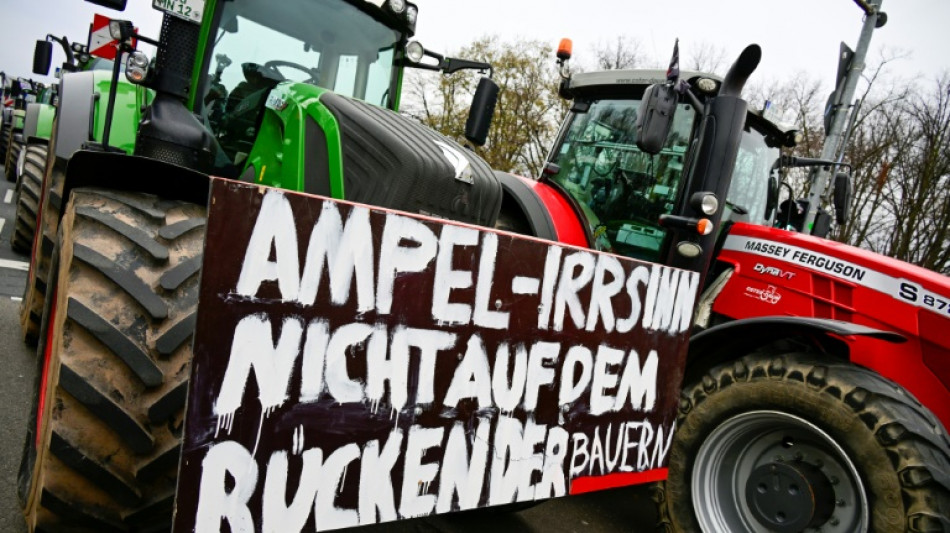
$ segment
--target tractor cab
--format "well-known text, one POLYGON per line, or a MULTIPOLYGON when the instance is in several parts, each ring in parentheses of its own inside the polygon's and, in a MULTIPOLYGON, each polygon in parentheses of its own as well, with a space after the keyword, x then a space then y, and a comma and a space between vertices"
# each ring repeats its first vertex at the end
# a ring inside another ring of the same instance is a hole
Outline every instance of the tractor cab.
MULTIPOLYGON (((649 261, 661 261, 668 246, 668 231, 660 222, 661 216, 675 214, 687 200, 685 182, 703 113, 696 107, 714 97, 722 80, 711 74, 684 71, 680 77, 690 85, 694 100, 681 95, 678 99, 668 135, 657 153, 650 154, 638 147, 637 122, 646 88, 666 81, 666 72, 661 70, 615 70, 574 74, 562 90, 574 101, 549 158, 547 167, 549 180, 567 195, 581 217, 590 241, 595 248, 649 261)), ((750 111, 743 131, 731 182, 725 202, 723 221, 744 221, 769 225, 774 216, 770 195, 775 193, 769 179, 781 156, 780 149, 783 132, 758 114, 750 111)))
POLYGON ((395 108, 397 86, 401 72, 401 51, 413 31, 414 15, 407 15, 416 8, 401 1, 401 12, 363 6, 364 2, 348 2, 341 0, 290 0, 276 4, 240 0, 232 2, 221 2, 218 27, 213 29, 214 53, 207 63, 207 81, 203 92, 207 101, 223 97, 227 108, 237 107, 241 101, 262 90, 267 91, 282 80, 312 84, 384 107, 395 108))
MULTIPOLYGON (((161 159, 163 154, 182 152, 175 162, 201 171, 304 191, 301 166, 323 164, 338 150, 308 162, 301 147, 310 146, 306 154, 313 157, 315 147, 287 139, 303 139, 309 132, 321 138, 318 145, 337 144, 342 122, 364 115, 365 106, 397 112, 405 66, 451 73, 464 68, 491 72, 490 64, 442 57, 409 40, 414 35, 418 7, 404 0, 288 0, 276 3, 259 0, 155 3, 154 7, 166 12, 160 43, 136 33, 132 21, 110 20, 110 32, 129 55, 125 65, 126 79, 158 91, 137 140, 146 142, 136 154, 161 159), (154 62, 133 46, 135 39, 160 46, 154 62), (192 41, 193 57, 176 51, 174 45, 192 41)), ((472 143, 483 144, 498 88, 492 83, 479 85, 491 105, 473 106, 472 143)), ((318 181, 340 179, 339 164, 333 164, 318 181)), ((310 192, 343 195, 342 186, 311 188, 310 192)))
POLYGON ((249 151, 256 134, 255 129, 269 94, 281 82, 293 82, 313 85, 382 107, 397 109, 405 45, 414 32, 416 7, 401 0, 384 3, 382 7, 363 1, 352 2, 341 0, 289 0, 277 3, 239 0, 231 2, 220 2, 208 37, 215 44, 206 51, 205 74, 199 83, 195 108, 206 120, 225 150, 233 158, 236 153, 249 151))

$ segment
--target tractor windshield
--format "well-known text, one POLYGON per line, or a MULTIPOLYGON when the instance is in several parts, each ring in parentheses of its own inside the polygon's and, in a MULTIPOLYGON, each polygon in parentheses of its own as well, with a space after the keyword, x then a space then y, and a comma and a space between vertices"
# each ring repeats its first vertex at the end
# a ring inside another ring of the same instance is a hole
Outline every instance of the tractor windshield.
POLYGON ((661 152, 654 156, 641 152, 636 145, 636 118, 640 102, 636 100, 591 100, 588 112, 575 114, 554 150, 553 158, 561 170, 552 179, 572 196, 584 213, 597 249, 610 251, 638 259, 658 261, 665 230, 658 225, 659 216, 671 212, 681 185, 684 160, 696 114, 689 104, 679 104, 670 134, 661 152))
POLYGON ((222 3, 219 26, 214 35, 213 49, 208 52, 207 71, 202 102, 203 113, 219 138, 229 138, 236 142, 222 142, 222 146, 233 156, 246 148, 235 144, 238 139, 251 140, 269 91, 284 80, 311 84, 378 105, 385 105, 392 100, 389 93, 396 70, 395 53, 404 35, 345 0, 282 0, 276 3, 257 0, 235 0, 222 3))
POLYGON ((779 148, 768 146, 764 134, 746 125, 741 141, 732 180, 727 196, 727 206, 743 220, 760 225, 770 225, 770 221, 766 217, 766 208, 768 193, 768 178, 781 154, 779 148))

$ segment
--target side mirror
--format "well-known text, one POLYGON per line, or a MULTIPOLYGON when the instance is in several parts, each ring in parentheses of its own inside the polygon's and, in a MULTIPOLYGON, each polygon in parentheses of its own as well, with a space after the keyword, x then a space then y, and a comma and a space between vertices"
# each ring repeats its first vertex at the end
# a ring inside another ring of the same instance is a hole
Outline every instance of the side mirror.
POLYGON ((87 2, 104 7, 115 10, 120 11, 124 11, 126 7, 127 0, 86 0, 87 2))
POLYGON ((500 88, 492 79, 487 77, 482 77, 476 90, 465 127, 465 138, 477 146, 482 146, 486 143, 500 88))
POLYGON ((771 220, 773 212, 777 206, 779 194, 779 181, 777 175, 771 174, 768 179, 767 186, 767 195, 765 217, 767 220, 771 220))
MULTIPOLYGON (((236 16, 233 16, 228 19, 222 22, 222 29, 227 33, 232 33, 230 34, 238 33, 239 28, 238 25, 238 21, 236 16)), ((305 43, 305 51, 309 51, 309 43, 305 43)))
POLYGON ((44 40, 37 40, 34 51, 33 62, 33 73, 40 75, 48 75, 51 66, 53 46, 51 42, 44 40))
POLYGON ((669 134, 677 104, 676 92, 672 84, 652 84, 646 89, 638 112, 636 124, 637 137, 636 144, 641 151, 653 155, 659 154, 669 134))
POLYGON ((848 219, 850 208, 851 192, 852 192, 850 175, 846 173, 838 173, 835 177, 833 195, 833 203, 835 210, 835 222, 840 225, 845 224, 848 219))
POLYGON ((819 209, 816 215, 813 227, 812 226, 811 234, 818 237, 827 238, 828 234, 830 233, 832 217, 825 209, 819 209))

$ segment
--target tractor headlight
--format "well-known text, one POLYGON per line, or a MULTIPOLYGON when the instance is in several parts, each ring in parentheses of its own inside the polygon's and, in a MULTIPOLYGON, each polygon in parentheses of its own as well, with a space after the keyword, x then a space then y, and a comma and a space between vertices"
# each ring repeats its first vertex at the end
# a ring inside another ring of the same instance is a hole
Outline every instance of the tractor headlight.
POLYGON ((406 49, 406 57, 414 63, 419 63, 423 59, 425 51, 423 46, 420 42, 416 41, 412 41, 407 44, 406 49))
POLYGON ((126 68, 125 73, 127 80, 134 84, 141 84, 145 82, 148 76, 149 70, 149 59, 143 52, 135 51, 128 55, 126 62, 126 68))
POLYGON ((406 8, 406 4, 405 0, 389 0, 389 7, 392 12, 398 14, 402 14, 406 8))
POLYGON ((410 4, 407 7, 406 15, 406 19, 411 31, 414 31, 416 24, 418 12, 418 8, 414 5, 410 4))
POLYGON ((708 94, 714 93, 717 90, 718 84, 715 80, 708 78, 699 78, 696 82, 696 87, 701 91, 708 94))
POLYGON ((719 208, 719 201, 715 194, 708 192, 698 192, 693 194, 690 200, 691 206, 696 210, 708 216, 713 215, 719 208))
POLYGON ((131 38, 134 34, 134 27, 132 22, 128 20, 110 20, 109 27, 110 34, 112 38, 120 42, 124 42, 131 38))
POLYGON ((109 22, 109 28, 111 37, 115 40, 121 40, 121 32, 120 21, 114 20, 109 22))
POLYGON ((142 52, 136 51, 131 53, 127 61, 127 65, 138 67, 143 69, 149 67, 149 58, 142 52))

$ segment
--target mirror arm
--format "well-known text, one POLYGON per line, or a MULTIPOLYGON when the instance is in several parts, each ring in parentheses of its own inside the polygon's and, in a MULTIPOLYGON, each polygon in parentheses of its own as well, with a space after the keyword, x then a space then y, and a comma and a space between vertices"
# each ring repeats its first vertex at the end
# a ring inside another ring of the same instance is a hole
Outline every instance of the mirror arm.
POLYGON ((133 33, 133 38, 154 46, 159 48, 162 44, 158 41, 141 35, 137 33, 133 33))
POLYGON ((811 167, 815 166, 830 167, 844 167, 853 172, 853 168, 851 164, 842 162, 834 162, 834 161, 812 158, 789 156, 783 155, 776 163, 780 166, 786 168, 811 167))
POLYGON ((409 60, 404 60, 404 66, 412 68, 435 71, 441 71, 442 67, 439 65, 433 65, 421 63, 415 63, 409 60))
POLYGON ((52 41, 56 42, 61 45, 63 49, 66 56, 66 63, 73 65, 74 63, 74 55, 71 49, 70 44, 68 40, 65 36, 61 38, 56 37, 50 34, 47 34, 46 39, 48 41, 52 41))
POLYGON ((472 69, 482 71, 488 70, 488 78, 493 78, 493 68, 489 63, 466 60, 462 59, 449 58, 442 61, 443 69, 446 74, 451 74, 460 70, 467 69, 472 69))
POLYGON ((493 79, 493 68, 490 63, 454 58, 447 58, 441 54, 424 48, 423 55, 436 60, 435 64, 419 62, 414 62, 404 57, 402 59, 402 64, 407 67, 436 71, 440 71, 446 74, 452 74, 460 70, 471 69, 483 72, 488 70, 488 77, 493 79))
POLYGON ((698 114, 702 114, 704 111, 704 105, 690 89, 690 85, 685 80, 681 80, 676 83, 675 89, 682 94, 684 94, 691 104, 695 107, 698 114))

